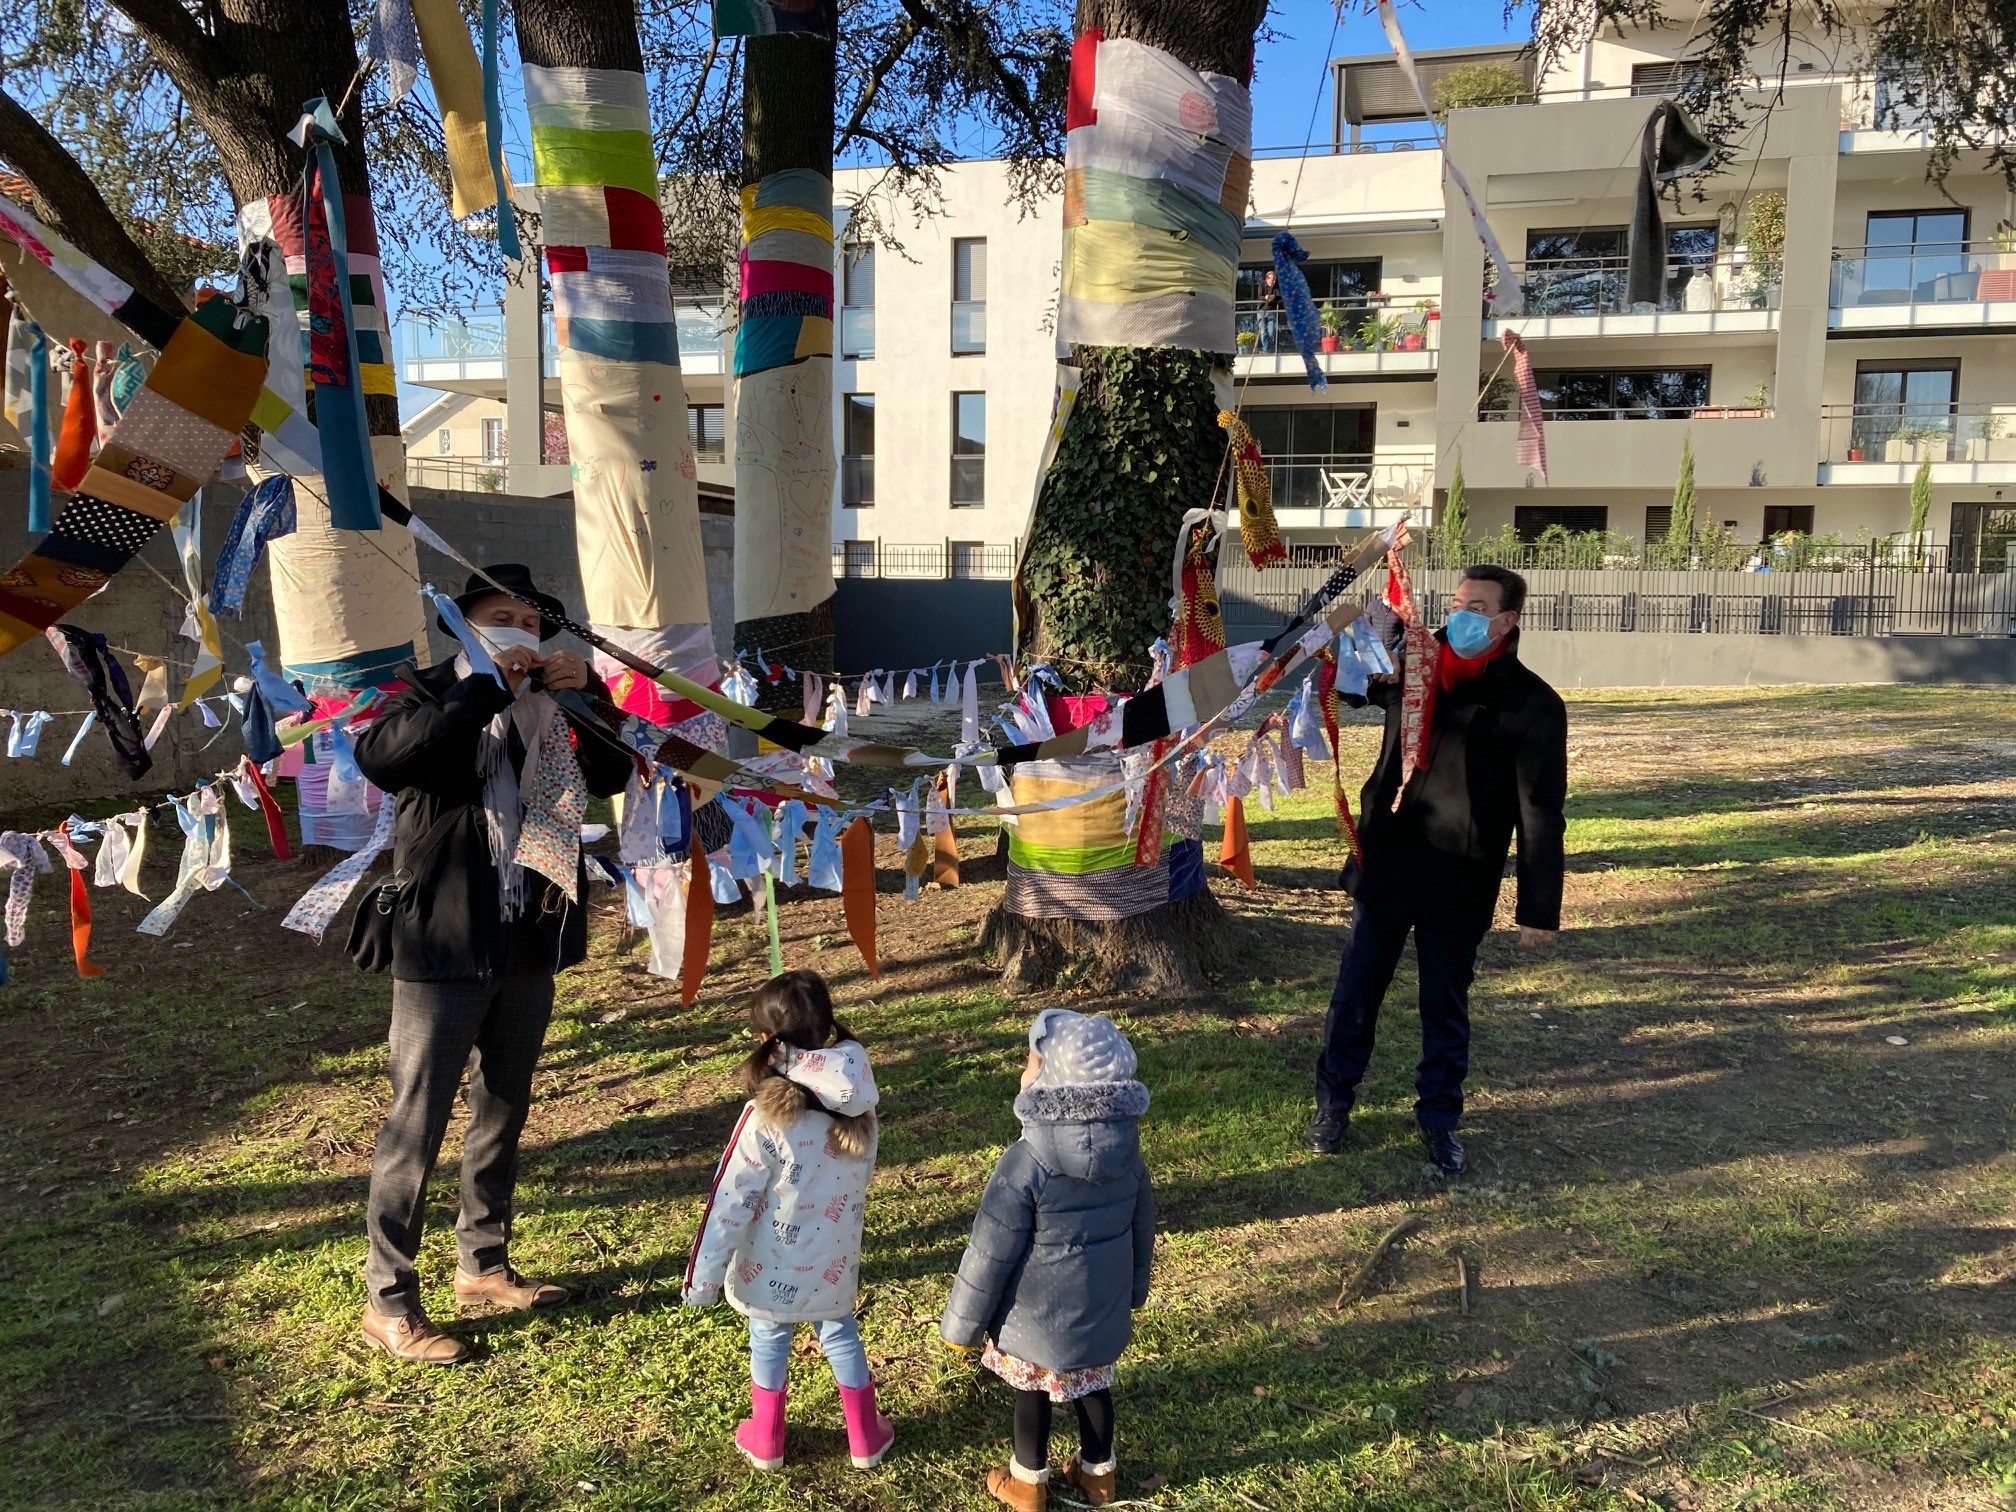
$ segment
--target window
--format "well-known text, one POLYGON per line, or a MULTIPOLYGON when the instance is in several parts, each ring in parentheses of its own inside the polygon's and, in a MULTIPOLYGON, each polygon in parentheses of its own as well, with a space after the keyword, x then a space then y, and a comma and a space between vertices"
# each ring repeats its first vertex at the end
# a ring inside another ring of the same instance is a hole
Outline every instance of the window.
POLYGON ((1790 532, 1811 537, 1814 530, 1815 508, 1810 505, 1802 506, 1776 505, 1765 507, 1763 514, 1763 534, 1766 539, 1776 538, 1790 532))
POLYGON ((874 357, 875 251, 873 244, 847 243, 842 250, 842 299, 840 342, 840 354, 843 359, 866 359, 874 357))
POLYGON ((1687 419, 1693 410, 1708 405, 1711 369, 1704 368, 1607 370, 1603 369, 1537 370, 1535 376, 1543 410, 1549 419, 1570 420, 1650 419, 1687 419))
POLYGON ((1549 529, 1557 527, 1572 534, 1607 531, 1607 508, 1599 506, 1514 506, 1514 526, 1519 540, 1530 543, 1536 541, 1549 529))
POLYGON ((984 393, 954 393, 953 398, 953 455, 951 461, 951 503, 956 506, 977 506, 985 503, 986 397, 984 393))
POLYGON ((1950 559, 1954 571, 2005 572, 2016 560, 2016 508, 1990 503, 1954 503, 1951 514, 1950 559))
POLYGON ((979 541, 950 541, 949 576, 953 578, 973 579, 986 577, 986 543, 979 541))
POLYGON ((1959 365, 1958 360, 1917 362, 1858 362, 1850 446, 1863 449, 1867 461, 1915 460, 1920 454, 1915 444, 1929 442, 1950 444, 1954 437, 1959 365))
POLYGON ((873 394, 848 394, 843 396, 842 505, 853 507, 873 505, 874 500, 875 401, 873 394))
MULTIPOLYGON (((1313 299, 1319 309, 1333 303, 1349 311, 1348 328, 1355 330, 1362 312, 1381 285, 1382 260, 1374 258, 1353 260, 1311 260, 1301 265, 1313 299)), ((1271 262, 1239 267, 1236 278, 1237 331, 1255 333, 1258 350, 1269 353, 1294 352, 1294 343, 1279 296, 1268 292, 1266 279, 1273 270, 1271 262)))
POLYGON ((497 462, 505 460, 508 450, 506 441, 504 420, 500 418, 486 418, 481 421, 481 436, 482 458, 485 462, 497 462))
POLYGON ((987 245, 985 239, 963 238, 953 241, 952 351, 956 354, 984 353, 986 347, 987 245))
POLYGON ((725 460, 725 406, 712 404, 689 404, 688 409, 689 440, 697 460, 705 462, 719 462, 725 460))
POLYGON ((871 540, 848 539, 841 542, 841 576, 849 578, 875 577, 876 559, 876 542, 871 540))
POLYGON ((443 427, 437 431, 437 454, 444 457, 453 455, 453 434, 450 428, 443 427))
POLYGON ((1632 68, 1631 94, 1635 96, 1674 95, 1700 78, 1699 71, 1680 61, 1635 64, 1632 68))
POLYGON ((1968 215, 1964 210, 1872 212, 1867 216, 1860 304, 1973 299, 1979 274, 1971 270, 1966 251, 1968 215))
POLYGON ((1312 508, 1325 503, 1331 473, 1364 473, 1372 462, 1377 408, 1367 404, 1312 407, 1253 408, 1242 412, 1266 461, 1274 504, 1279 508, 1312 508))
POLYGON ((1662 505, 1648 506, 1646 510, 1644 538, 1646 542, 1663 539, 1670 533, 1672 518, 1672 505, 1662 505))

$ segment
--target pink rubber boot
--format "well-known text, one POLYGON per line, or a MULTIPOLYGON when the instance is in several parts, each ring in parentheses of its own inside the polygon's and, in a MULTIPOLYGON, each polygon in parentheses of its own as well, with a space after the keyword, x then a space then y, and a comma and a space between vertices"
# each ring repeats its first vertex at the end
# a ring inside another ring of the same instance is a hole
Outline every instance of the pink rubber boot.
POLYGON ((879 1464, 893 1446, 894 1432, 892 1423, 877 1410, 875 1385, 872 1380, 861 1388, 839 1387, 846 1425, 852 1464, 856 1469, 867 1470, 879 1464))
POLYGON ((738 1425, 734 1437, 737 1446, 757 1471, 774 1471, 784 1465, 786 1390, 768 1390, 751 1383, 752 1415, 738 1425))

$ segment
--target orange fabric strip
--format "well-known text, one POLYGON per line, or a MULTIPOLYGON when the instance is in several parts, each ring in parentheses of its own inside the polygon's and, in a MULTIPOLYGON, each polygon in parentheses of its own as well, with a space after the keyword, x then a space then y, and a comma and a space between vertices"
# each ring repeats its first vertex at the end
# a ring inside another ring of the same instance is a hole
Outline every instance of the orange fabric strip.
POLYGON ((857 818, 842 835, 841 844, 843 866, 842 893, 843 911, 850 936, 862 956, 871 978, 880 979, 877 951, 876 910, 873 831, 867 818, 857 818))
POLYGON ((81 870, 71 869, 69 873, 71 922, 74 957, 78 976, 88 978, 103 974, 104 969, 88 960, 88 951, 92 930, 92 912, 87 888, 81 870))
POLYGON ((1248 890, 1254 890, 1257 886, 1251 860, 1249 838, 1243 811, 1243 799, 1231 796, 1226 804, 1220 864, 1234 874, 1248 890))

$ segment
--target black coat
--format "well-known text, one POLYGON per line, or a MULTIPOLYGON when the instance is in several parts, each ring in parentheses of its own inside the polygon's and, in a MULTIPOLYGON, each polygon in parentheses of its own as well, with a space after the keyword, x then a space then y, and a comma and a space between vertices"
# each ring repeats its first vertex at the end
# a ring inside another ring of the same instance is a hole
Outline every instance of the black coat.
MULTIPOLYGON (((479 737, 492 718, 511 704, 511 696, 488 674, 457 679, 452 661, 420 672, 356 738, 359 769, 378 787, 397 794, 394 876, 408 875, 394 923, 392 976, 407 981, 488 979, 503 970, 508 926, 500 915, 497 878, 485 831, 478 760, 479 737), (425 836, 443 819, 448 826, 425 855, 416 854, 425 836)), ((582 960, 586 950, 586 909, 568 902, 561 887, 532 878, 519 926, 540 930, 557 972, 582 960)), ((605 797, 624 790, 635 763, 608 732, 582 728, 570 713, 585 783, 592 794, 605 797)), ((577 896, 585 896, 585 867, 577 880, 577 896)))
POLYGON ((1513 835, 1518 835, 1516 922, 1524 927, 1558 930, 1564 867, 1563 838, 1567 767, 1565 706, 1556 692, 1519 660, 1516 628, 1505 651, 1473 678, 1436 697, 1426 758, 1411 778, 1397 813, 1392 804, 1399 783, 1401 706, 1400 684, 1372 684, 1370 700, 1386 708, 1384 735, 1379 758, 1361 794, 1362 865, 1347 869, 1346 884, 1368 906, 1396 911, 1460 932, 1489 930, 1513 835))

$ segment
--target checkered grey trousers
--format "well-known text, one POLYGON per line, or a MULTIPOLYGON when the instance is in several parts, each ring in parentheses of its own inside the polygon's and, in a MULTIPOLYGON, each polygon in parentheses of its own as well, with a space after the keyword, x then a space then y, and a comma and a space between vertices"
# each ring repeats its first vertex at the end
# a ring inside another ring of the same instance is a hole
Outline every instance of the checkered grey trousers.
POLYGON ((460 1269, 471 1276, 493 1273, 506 1267, 520 1137, 528 1114, 532 1079, 551 1013, 554 991, 553 969, 537 928, 512 928, 505 971, 493 980, 395 982, 389 1040, 392 1102, 377 1142, 368 1200, 366 1280, 372 1309, 392 1317, 420 1311, 415 1262, 421 1242, 425 1187, 439 1153, 464 1068, 468 1070, 466 1102, 470 1116, 463 1142, 457 1231, 460 1269))

